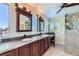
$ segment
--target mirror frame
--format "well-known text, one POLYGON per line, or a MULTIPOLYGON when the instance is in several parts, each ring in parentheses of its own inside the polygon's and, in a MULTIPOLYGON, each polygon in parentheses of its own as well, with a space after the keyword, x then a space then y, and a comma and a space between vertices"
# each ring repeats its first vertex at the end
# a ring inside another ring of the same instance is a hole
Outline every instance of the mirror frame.
POLYGON ((40 15, 39 20, 39 31, 44 31, 44 20, 40 15), (41 30, 41 22, 43 22, 43 30, 41 30))
POLYGON ((18 8, 16 8, 16 31, 19 32, 27 32, 32 31, 32 16, 31 11, 28 12, 22 9, 18 8), (30 30, 25 29, 27 30, 20 30, 20 24, 19 26, 20 22, 20 14, 21 14, 30 18, 31 24, 30 28, 31 26, 30 30))

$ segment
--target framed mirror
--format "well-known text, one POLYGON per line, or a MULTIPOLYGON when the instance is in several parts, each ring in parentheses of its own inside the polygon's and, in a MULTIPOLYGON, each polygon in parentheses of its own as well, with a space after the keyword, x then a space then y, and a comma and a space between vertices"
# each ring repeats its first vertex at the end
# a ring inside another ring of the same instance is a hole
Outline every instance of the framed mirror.
POLYGON ((39 17, 39 31, 44 31, 44 19, 41 17, 39 17))
POLYGON ((16 18, 17 22, 16 20, 17 23, 16 24, 17 32, 21 32, 32 31, 32 14, 30 12, 26 12, 25 10, 18 8, 16 8, 16 18))

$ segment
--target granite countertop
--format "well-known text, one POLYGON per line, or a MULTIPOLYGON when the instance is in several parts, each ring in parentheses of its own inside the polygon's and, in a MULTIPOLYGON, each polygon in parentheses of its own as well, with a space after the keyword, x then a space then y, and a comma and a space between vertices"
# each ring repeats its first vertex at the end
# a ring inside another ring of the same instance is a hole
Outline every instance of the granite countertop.
POLYGON ((54 35, 39 35, 41 36, 36 36, 31 38, 27 38, 17 41, 13 41, 2 43, 0 45, 0 54, 1 54, 8 51, 18 48, 25 45, 36 41, 46 37, 50 36, 50 37, 54 35))

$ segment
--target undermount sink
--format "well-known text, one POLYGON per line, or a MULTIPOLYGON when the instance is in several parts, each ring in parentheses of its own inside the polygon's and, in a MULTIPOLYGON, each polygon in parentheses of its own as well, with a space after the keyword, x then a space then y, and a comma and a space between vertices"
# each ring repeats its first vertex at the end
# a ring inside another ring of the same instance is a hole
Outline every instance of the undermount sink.
POLYGON ((26 42, 32 41, 32 38, 26 38, 21 40, 22 41, 28 41, 26 42))

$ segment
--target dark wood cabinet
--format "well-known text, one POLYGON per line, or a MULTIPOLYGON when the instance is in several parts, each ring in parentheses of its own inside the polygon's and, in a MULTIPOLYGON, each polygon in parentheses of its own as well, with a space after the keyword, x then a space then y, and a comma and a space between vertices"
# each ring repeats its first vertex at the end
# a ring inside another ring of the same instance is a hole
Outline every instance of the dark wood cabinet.
POLYGON ((45 53, 47 51, 48 47, 48 39, 46 37, 45 42, 45 53))
POLYGON ((31 47, 32 51, 32 56, 39 56, 40 55, 39 52, 39 41, 35 41, 37 42, 33 42, 31 47))
POLYGON ((14 49, 14 50, 9 51, 2 54, 0 56, 18 56, 18 49, 14 49))
POLYGON ((49 36, 47 40, 47 46, 48 44, 47 48, 49 48, 51 44, 49 36))
POLYGON ((44 38, 40 40, 40 55, 43 55, 45 51, 45 38, 44 38))
POLYGON ((48 49, 51 45, 51 39, 48 37, 44 38, 43 38, 34 42, 30 43, 16 49, 9 51, 5 53, 1 54, 1 56, 40 56, 44 54, 48 49))
POLYGON ((53 36, 49 39, 51 40, 51 43, 54 47, 55 45, 55 36, 53 36))
POLYGON ((26 45, 24 46, 19 48, 19 56, 31 56, 31 45, 29 44, 30 45, 26 45))

